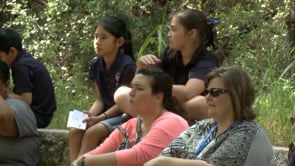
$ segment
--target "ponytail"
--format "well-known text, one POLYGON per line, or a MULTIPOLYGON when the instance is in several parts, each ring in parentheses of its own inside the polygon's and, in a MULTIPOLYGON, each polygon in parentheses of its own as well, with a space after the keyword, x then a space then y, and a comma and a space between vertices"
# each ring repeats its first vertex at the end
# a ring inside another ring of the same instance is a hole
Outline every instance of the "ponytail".
POLYGON ((184 26, 187 30, 195 29, 199 31, 200 43, 200 47, 207 48, 208 46, 212 46, 215 50, 215 46, 216 47, 214 42, 216 37, 216 32, 214 31, 213 30, 214 25, 216 25, 220 22, 218 20, 212 19, 207 19, 205 15, 200 11, 195 9, 188 9, 181 11, 176 14, 175 17, 177 17, 180 24, 184 26))
POLYGON ((207 19, 208 31, 208 38, 207 36, 208 41, 207 42, 206 47, 208 47, 212 46, 213 49, 216 49, 216 43, 215 45, 216 37, 217 35, 215 29, 214 31, 214 26, 218 24, 219 22, 218 20, 212 19, 207 19))
POLYGON ((124 50, 124 53, 130 57, 131 57, 131 59, 135 60, 133 53, 132 38, 132 36, 129 30, 127 28, 124 36, 124 40, 125 40, 123 47, 122 45, 123 52, 124 50))

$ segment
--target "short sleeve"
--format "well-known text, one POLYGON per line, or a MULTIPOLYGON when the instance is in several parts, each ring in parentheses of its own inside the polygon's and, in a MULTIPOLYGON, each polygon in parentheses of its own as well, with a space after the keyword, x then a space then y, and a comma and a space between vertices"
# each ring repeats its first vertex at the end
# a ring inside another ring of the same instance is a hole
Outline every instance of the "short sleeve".
POLYGON ((22 93, 31 92, 33 91, 33 84, 31 80, 33 73, 34 72, 30 70, 30 68, 24 65, 18 65, 13 68, 13 77, 14 87, 13 91, 18 94, 22 93))
POLYGON ((214 54, 208 52, 205 56, 201 57, 200 56, 200 60, 189 72, 189 79, 194 78, 202 80, 204 80, 205 77, 212 69, 217 67, 217 59, 214 54))
POLYGON ((275 164, 276 157, 273 151, 272 145, 270 141, 267 136, 261 128, 259 128, 253 140, 248 154, 246 160, 244 164, 246 166, 259 165, 264 166, 262 165, 269 166, 274 166, 275 164))
POLYGON ((13 111, 16 122, 19 132, 19 136, 20 138, 25 137, 35 136, 38 135, 37 132, 37 126, 35 117, 33 113, 33 112, 28 105, 21 101, 14 99, 8 99, 7 101, 12 111, 13 111))

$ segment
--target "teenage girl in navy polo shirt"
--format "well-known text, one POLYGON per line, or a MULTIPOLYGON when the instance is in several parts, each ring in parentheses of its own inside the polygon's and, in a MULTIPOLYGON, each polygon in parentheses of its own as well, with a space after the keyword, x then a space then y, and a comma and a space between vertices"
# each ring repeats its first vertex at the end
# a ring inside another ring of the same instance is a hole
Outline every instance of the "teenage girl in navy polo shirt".
POLYGON ((108 16, 103 18, 96 28, 94 36, 94 48, 97 55, 92 62, 89 73, 89 78, 94 81, 96 93, 96 99, 91 108, 87 112, 89 116, 86 120, 88 127, 85 132, 74 128, 70 129, 69 140, 70 155, 71 163, 80 155, 95 148, 100 143, 120 124, 121 118, 121 112, 118 107, 114 102, 113 96, 116 89, 120 86, 125 85, 129 85, 134 76, 136 68, 132 50, 131 35, 123 21, 116 17, 112 17, 108 16))
MULTIPOLYGON (((205 97, 200 94, 204 91, 204 82, 203 80, 206 74, 212 69, 218 66, 218 61, 215 55, 208 51, 207 47, 212 45, 214 47, 213 41, 212 22, 208 22, 205 16, 200 11, 192 9, 187 9, 182 11, 181 11, 174 15, 171 21, 171 28, 168 34, 169 43, 169 47, 165 49, 161 56, 159 58, 154 55, 145 55, 140 57, 137 63, 138 70, 139 69, 146 65, 156 64, 170 75, 174 82, 173 91, 173 95, 183 103, 188 116, 192 120, 199 120, 207 117, 207 106, 205 97)), ((127 95, 123 95, 116 97, 116 102, 124 112, 129 112, 130 108, 129 108, 127 95)), ((213 22, 213 24, 217 22, 213 22)))

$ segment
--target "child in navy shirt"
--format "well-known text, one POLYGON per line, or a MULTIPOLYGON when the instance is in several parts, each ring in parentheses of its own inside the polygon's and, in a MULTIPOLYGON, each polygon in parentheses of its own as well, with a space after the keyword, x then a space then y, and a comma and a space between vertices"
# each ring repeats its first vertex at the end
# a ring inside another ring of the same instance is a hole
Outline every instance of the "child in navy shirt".
POLYGON ((89 110, 85 112, 90 116, 85 120, 87 123, 87 127, 86 131, 73 128, 70 129, 69 138, 70 159, 72 163, 79 155, 81 155, 93 149, 103 141, 121 122, 121 112, 114 101, 114 94, 118 87, 125 85, 129 85, 135 74, 136 66, 133 55, 132 50, 131 35, 123 21, 116 17, 104 17, 96 27, 94 35, 94 49, 97 56, 94 59, 91 64, 89 74, 89 78, 93 80, 96 92, 96 99, 89 110))
POLYGON ((13 92, 9 97, 16 98, 22 100, 30 106, 34 113, 37 121, 38 128, 43 128, 47 127, 50 123, 52 119, 53 115, 56 110, 56 102, 54 89, 52 81, 48 71, 42 63, 36 59, 22 47, 22 41, 21 37, 18 32, 12 29, 8 28, 0 28, 0 59, 6 63, 10 68, 12 72, 13 84, 13 92))

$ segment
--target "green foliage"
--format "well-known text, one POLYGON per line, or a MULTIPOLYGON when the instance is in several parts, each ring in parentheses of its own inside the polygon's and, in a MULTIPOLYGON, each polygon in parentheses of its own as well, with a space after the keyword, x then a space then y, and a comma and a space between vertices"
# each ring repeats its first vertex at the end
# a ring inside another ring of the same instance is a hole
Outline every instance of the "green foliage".
POLYGON ((1 4, 0 20, 6 19, 4 26, 17 28, 23 36, 25 48, 32 52, 36 58, 43 62, 50 72, 55 85, 58 108, 50 128, 65 128, 68 111, 75 108, 81 110, 88 109, 91 105, 95 98, 95 94, 92 83, 88 81, 87 77, 90 61, 95 55, 93 49, 93 36, 95 24, 99 21, 102 16, 109 15, 117 16, 125 20, 130 29, 133 36, 134 49, 136 57, 151 53, 159 55, 166 46, 166 30, 170 14, 186 7, 202 9, 209 17, 220 19, 220 24, 216 27, 217 33, 217 41, 219 48, 226 50, 224 65, 234 65, 243 67, 251 76, 256 86, 257 97, 254 107, 258 114, 257 120, 269 134, 274 144, 279 145, 287 145, 293 137, 288 119, 295 100, 294 86, 295 78, 295 65, 294 50, 289 50, 286 41, 287 30, 284 18, 295 4, 289 0, 273 0, 263 1, 257 0, 253 1, 245 0, 204 0, 200 1, 188 0, 184 2, 175 0, 171 1, 165 0, 127 0, 123 1, 113 0, 106 1, 98 0, 7 0, 5 5, 1 4))
POLYGON ((290 80, 284 79, 278 79, 271 84, 267 90, 259 90, 258 95, 256 99, 255 106, 255 110, 257 110, 258 116, 257 120, 268 133, 272 141, 279 145, 288 145, 292 139, 294 134, 292 134, 291 124, 289 119, 291 114, 292 106, 294 104, 295 92, 294 85, 290 80))

